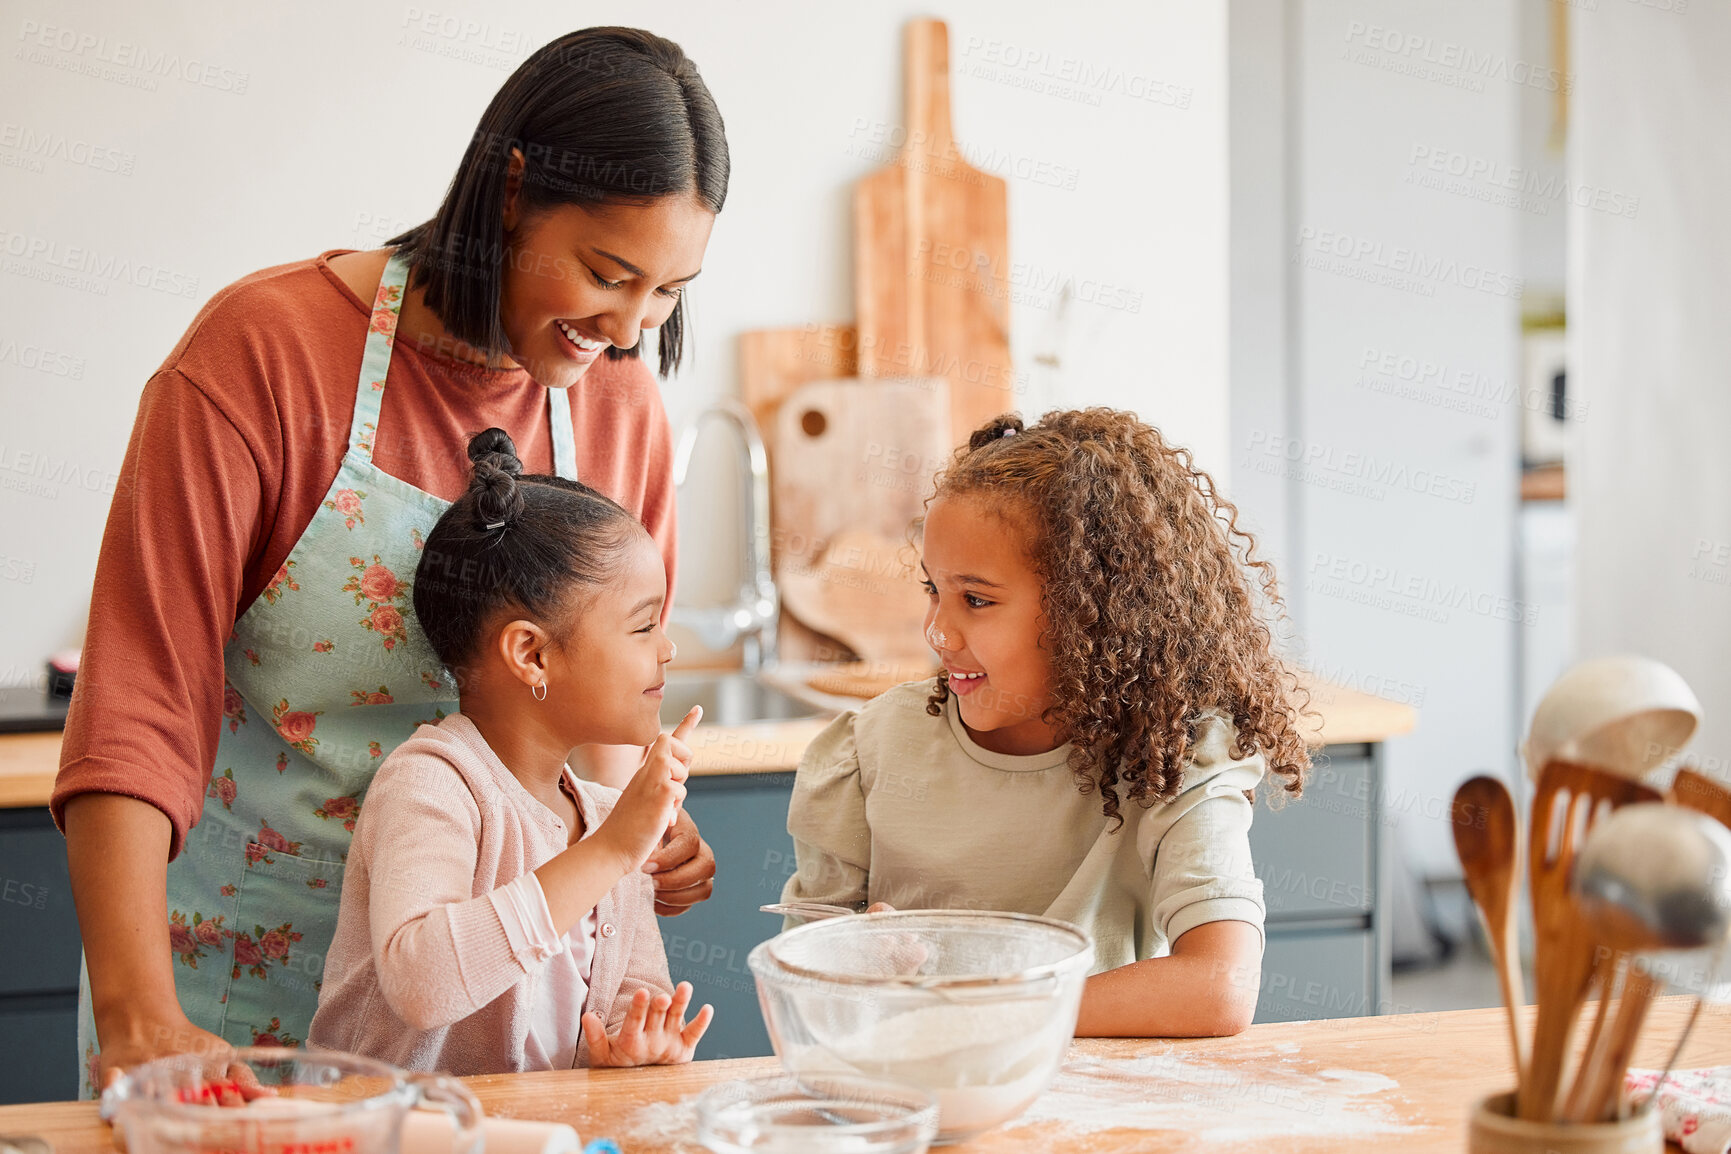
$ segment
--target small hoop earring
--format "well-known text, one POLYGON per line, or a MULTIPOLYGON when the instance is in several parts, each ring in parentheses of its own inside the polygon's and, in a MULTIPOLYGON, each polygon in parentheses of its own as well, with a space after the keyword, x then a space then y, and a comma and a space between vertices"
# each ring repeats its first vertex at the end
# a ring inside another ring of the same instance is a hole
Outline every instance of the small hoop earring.
POLYGON ((547 693, 547 687, 545 683, 538 683, 531 686, 531 695, 537 701, 544 701, 547 693))

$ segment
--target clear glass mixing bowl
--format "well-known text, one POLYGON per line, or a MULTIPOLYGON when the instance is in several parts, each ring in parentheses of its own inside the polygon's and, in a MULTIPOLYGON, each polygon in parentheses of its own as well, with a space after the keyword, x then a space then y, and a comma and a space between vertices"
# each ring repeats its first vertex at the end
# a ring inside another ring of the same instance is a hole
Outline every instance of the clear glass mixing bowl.
POLYGON ((749 957, 770 1037, 783 1066, 796 1077, 851 1073, 906 1083, 932 1092, 940 1106, 939 1144, 963 1140, 1017 1116, 1051 1083, 1073 1035, 1083 985, 1092 963, 1092 941, 1082 929, 1054 919, 988 911, 901 911, 835 918, 799 926, 757 946, 749 957))
POLYGON ((924 1154, 937 1131, 937 1107, 932 1094, 907 1085, 849 1076, 811 1076, 803 1080, 785 1075, 719 1084, 706 1090, 697 1101, 698 1139, 715 1154, 924 1154))

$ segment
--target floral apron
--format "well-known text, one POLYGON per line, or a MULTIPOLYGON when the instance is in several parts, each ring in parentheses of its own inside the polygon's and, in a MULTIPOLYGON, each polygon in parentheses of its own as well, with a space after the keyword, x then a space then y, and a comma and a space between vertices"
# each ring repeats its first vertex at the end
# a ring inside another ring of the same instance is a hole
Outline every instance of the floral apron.
MULTIPOLYGON (((316 1008, 324 960, 335 930, 344 863, 367 787, 383 758, 418 727, 456 710, 456 689, 413 617, 411 583, 426 536, 449 503, 382 471, 373 463, 373 445, 408 268, 396 254, 387 262, 371 315, 347 450, 326 497, 270 584, 237 622, 226 644, 222 730, 203 814, 168 870, 169 931, 179 1003, 193 1023, 237 1045, 301 1044, 316 1008)), ((548 389, 555 472, 575 480, 576 454, 567 393, 548 389)), ((91 1094, 97 1051, 87 974, 81 976, 80 1016, 81 1094, 91 1094)))

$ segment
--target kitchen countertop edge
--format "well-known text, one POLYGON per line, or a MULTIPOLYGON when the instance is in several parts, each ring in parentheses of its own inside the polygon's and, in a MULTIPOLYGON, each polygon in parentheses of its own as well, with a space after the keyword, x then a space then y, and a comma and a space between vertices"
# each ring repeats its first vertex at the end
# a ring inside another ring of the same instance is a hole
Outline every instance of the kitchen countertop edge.
MULTIPOLYGON (((833 720, 833 715, 796 720, 755 722, 730 726, 700 726, 691 743, 694 751, 693 777, 711 777, 790 772, 796 769, 806 746, 833 720)), ((1416 726, 1417 714, 1410 706, 1324 682, 1307 681, 1313 715, 1303 719, 1312 747, 1379 742, 1409 732, 1416 726)), ((57 771, 62 734, 58 732, 0 734, 0 809, 47 806, 57 771)))

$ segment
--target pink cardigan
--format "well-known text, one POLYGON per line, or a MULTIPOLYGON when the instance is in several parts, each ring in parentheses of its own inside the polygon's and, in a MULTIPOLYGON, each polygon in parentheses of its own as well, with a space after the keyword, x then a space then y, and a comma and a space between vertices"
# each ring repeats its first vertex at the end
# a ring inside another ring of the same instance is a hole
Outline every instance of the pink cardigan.
MULTIPOLYGON (((335 936, 330 949, 309 1042, 380 1058, 406 1069, 463 1075, 521 1071, 540 966, 531 958, 516 957, 488 894, 564 851, 569 832, 503 765, 469 718, 456 712, 435 725, 425 725, 386 758, 365 795, 346 869, 335 936)), ((586 1009, 600 1013, 610 1034, 618 1028, 635 989, 672 993, 649 875, 633 871, 600 900, 586 1009)), ((618 792, 571 776, 588 838, 611 811, 618 792)), ((578 1044, 577 1065, 589 1065, 587 1039, 578 1044)))

